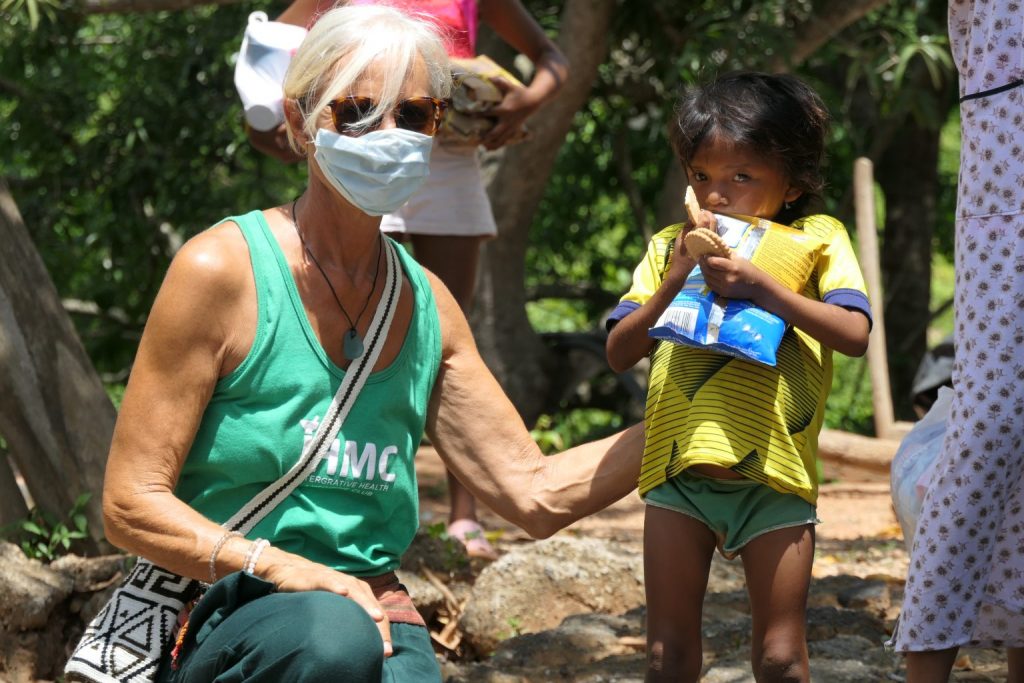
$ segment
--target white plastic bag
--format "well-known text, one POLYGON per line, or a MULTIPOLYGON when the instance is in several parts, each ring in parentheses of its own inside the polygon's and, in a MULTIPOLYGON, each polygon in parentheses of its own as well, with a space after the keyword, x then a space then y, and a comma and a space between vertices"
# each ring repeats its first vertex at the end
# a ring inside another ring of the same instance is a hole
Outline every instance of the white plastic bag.
POLYGON ((891 495, 894 508, 908 551, 912 548, 913 538, 924 497, 935 471, 935 465, 941 453, 954 391, 947 387, 940 387, 937 399, 924 417, 918 421, 902 441, 891 463, 891 495))
POLYGON ((280 22, 269 21, 265 12, 257 11, 250 14, 235 68, 234 77, 235 85, 243 104, 246 119, 253 128, 260 131, 270 131, 284 121, 282 84, 293 53, 301 43, 307 32, 304 28, 280 22))

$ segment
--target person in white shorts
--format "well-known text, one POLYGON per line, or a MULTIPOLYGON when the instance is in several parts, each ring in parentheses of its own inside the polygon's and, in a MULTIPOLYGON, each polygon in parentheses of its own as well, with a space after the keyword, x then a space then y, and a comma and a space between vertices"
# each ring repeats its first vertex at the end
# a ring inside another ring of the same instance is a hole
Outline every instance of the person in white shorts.
MULTIPOLYGON (((497 228, 481 175, 478 146, 443 141, 443 133, 435 142, 431 154, 429 177, 421 189, 400 210, 384 216, 380 229, 411 244, 416 260, 439 277, 467 315, 472 306, 482 243, 497 236, 497 228)), ((521 0, 348 0, 348 4, 386 4, 434 21, 443 37, 450 57, 475 57, 478 23, 487 24, 503 40, 530 59, 535 66, 534 77, 525 88, 508 88, 501 103, 486 114, 497 122, 482 138, 482 146, 493 151, 516 139, 525 121, 558 91, 568 76, 568 60, 523 6, 521 0)), ((447 533, 463 542, 469 555, 494 560, 497 556, 478 521, 475 498, 451 473, 447 474, 451 501, 447 533)), ((345 0, 295 0, 276 21, 308 27, 325 12, 345 0)), ((283 135, 283 126, 263 133, 247 127, 250 142, 259 150, 285 161, 298 161, 283 135)))

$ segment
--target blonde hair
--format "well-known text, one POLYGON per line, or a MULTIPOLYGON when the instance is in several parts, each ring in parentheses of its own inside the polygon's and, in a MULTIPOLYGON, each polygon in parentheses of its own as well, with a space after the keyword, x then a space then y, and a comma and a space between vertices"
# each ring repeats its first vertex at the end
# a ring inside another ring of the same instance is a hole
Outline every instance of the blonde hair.
MULTIPOLYGON (((398 101, 402 87, 420 59, 428 72, 430 96, 447 99, 451 91, 451 77, 448 56, 435 26, 428 21, 409 16, 391 7, 362 5, 338 7, 323 14, 315 23, 291 60, 283 85, 284 97, 297 101, 303 122, 302 129, 309 140, 315 137, 317 115, 340 93, 347 93, 372 64, 380 62, 384 71, 384 82, 376 105, 360 123, 368 123, 394 108, 398 101), (336 68, 342 59, 347 60, 342 68, 336 68)), ((293 148, 302 152, 289 126, 288 137, 293 148)))

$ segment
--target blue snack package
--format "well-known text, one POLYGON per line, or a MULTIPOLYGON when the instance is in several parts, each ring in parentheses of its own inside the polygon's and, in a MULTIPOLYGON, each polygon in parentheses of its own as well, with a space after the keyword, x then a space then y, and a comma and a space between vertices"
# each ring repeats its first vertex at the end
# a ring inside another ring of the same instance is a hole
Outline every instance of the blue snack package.
POLYGON ((720 297, 708 289, 698 267, 691 273, 682 289, 649 332, 649 336, 656 339, 703 348, 771 366, 776 365, 776 353, 787 325, 781 318, 762 309, 745 300, 731 300, 720 297))
MULTIPOLYGON (((698 266, 691 273, 680 291, 649 331, 649 336, 656 339, 701 348, 769 366, 776 366, 776 354, 787 326, 786 322, 778 316, 756 306, 748 300, 734 300, 719 296, 709 289, 698 266)), ((746 258, 795 292, 802 289, 814 268, 822 245, 799 231, 762 219, 716 214, 718 233, 737 256, 746 258)))

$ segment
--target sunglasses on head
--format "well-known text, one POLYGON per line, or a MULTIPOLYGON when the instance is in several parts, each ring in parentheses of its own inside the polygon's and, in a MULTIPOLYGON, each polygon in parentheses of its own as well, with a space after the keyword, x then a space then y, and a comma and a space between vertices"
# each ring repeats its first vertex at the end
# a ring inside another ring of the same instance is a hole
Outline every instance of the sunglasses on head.
MULTIPOLYGON (((437 132, 448 104, 443 100, 425 96, 410 98, 397 102, 393 110, 395 124, 399 128, 431 136, 437 132)), ((363 119, 370 113, 376 104, 372 97, 348 96, 334 100, 329 104, 335 129, 340 133, 351 136, 358 136, 378 129, 381 124, 380 117, 364 124, 363 119)))

